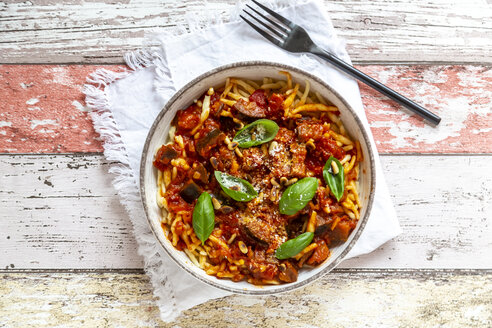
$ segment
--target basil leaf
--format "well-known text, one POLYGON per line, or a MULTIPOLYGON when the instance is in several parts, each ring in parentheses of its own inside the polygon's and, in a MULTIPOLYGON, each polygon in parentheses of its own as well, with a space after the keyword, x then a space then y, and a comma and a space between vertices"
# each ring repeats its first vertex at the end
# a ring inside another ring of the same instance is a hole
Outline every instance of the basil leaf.
POLYGON ((300 180, 294 184, 288 187, 283 193, 279 203, 280 214, 292 215, 296 213, 307 205, 309 201, 313 198, 318 187, 318 179, 313 177, 307 177, 300 180))
POLYGON ((276 249, 275 255, 277 259, 287 259, 293 257, 299 253, 310 244, 314 236, 314 232, 306 232, 293 239, 289 240, 285 242, 276 249))
POLYGON ((331 155, 325 164, 323 171, 323 176, 326 183, 329 187, 331 191, 338 201, 342 198, 344 191, 344 181, 345 183, 344 169, 343 165, 335 158, 331 155), (332 162, 335 162, 339 172, 336 174, 334 174, 332 166, 332 162))
POLYGON ((202 245, 206 241, 212 232, 214 228, 215 220, 214 209, 212 203, 212 198, 207 192, 203 192, 198 199, 193 211, 192 222, 194 231, 197 236, 202 242, 202 245))
POLYGON ((219 171, 215 171, 214 174, 222 189, 228 196, 235 200, 244 202, 249 201, 255 198, 258 194, 252 185, 247 181, 219 171))
POLYGON ((232 142, 237 142, 240 148, 248 148, 262 144, 273 140, 278 132, 279 127, 274 121, 266 119, 259 119, 247 125, 242 129, 237 132, 232 142))

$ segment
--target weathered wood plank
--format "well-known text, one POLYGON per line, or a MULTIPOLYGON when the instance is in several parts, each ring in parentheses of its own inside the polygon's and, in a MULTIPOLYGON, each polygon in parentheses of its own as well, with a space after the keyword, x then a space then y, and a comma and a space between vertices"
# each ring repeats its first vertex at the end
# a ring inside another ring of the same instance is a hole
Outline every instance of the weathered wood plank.
POLYGON ((331 273, 318 282, 299 290, 274 297, 256 297, 232 296, 208 302, 186 311, 173 323, 165 324, 159 320, 158 310, 153 303, 151 286, 146 275, 134 273, 123 274, 113 273, 78 273, 31 274, 19 273, 2 274, 2 283, 0 287, 0 325, 6 327, 23 327, 27 326, 46 327, 62 326, 67 327, 104 327, 108 326, 141 327, 280 327, 469 327, 484 327, 492 325, 492 274, 475 275, 441 272, 364 272, 350 271, 331 273))
MULTIPOLYGON (((363 100, 380 153, 492 153, 492 112, 490 102, 492 95, 492 66, 430 66, 424 65, 394 66, 370 65, 359 68, 439 114, 443 119, 440 125, 435 128, 423 123, 419 118, 402 111, 401 107, 367 87, 361 85, 363 100)), ((86 75, 101 66, 57 65, 0 65, 0 97, 6 110, 0 112, 0 152, 17 153, 101 152, 102 148, 84 106, 84 98, 81 91, 86 75)), ((109 69, 122 70, 123 66, 108 66, 109 69)))
POLYGON ((491 153, 492 147, 492 86, 492 66, 435 66, 413 65, 411 66, 383 66, 362 66, 362 70, 387 85, 439 115, 442 119, 438 127, 433 127, 425 122, 417 115, 398 105, 367 86, 360 83, 361 93, 368 119, 379 151, 383 153, 491 153))
MULTIPOLYGON (((17 153, 95 152, 102 152, 103 148, 93 127, 92 122, 87 114, 88 108, 85 107, 85 95, 81 92, 87 76, 101 66, 70 65, 66 66, 14 65, 0 65, 0 97, 3 103, 0 113, 0 152, 17 153)), ((103 66, 113 70, 122 70, 124 66, 103 66)))
MULTIPOLYGON (((0 179, 0 268, 26 269, 33 268, 71 269, 82 268, 142 268, 142 263, 136 251, 136 245, 131 232, 131 224, 126 214, 119 204, 107 173, 108 164, 104 161, 102 155, 2 155, 0 159, 0 172, 6 172, 0 179)), ((492 172, 490 168, 491 156, 382 156, 382 162, 390 190, 404 233, 381 247, 372 254, 344 262, 341 267, 366 268, 491 268, 491 257, 492 249, 490 215, 492 211, 492 172)))
MULTIPOLYGON (((225 18, 235 6, 235 0, 216 1, 174 0, 163 2, 155 0, 141 0, 121 3, 107 0, 98 0, 89 2, 72 1, 61 4, 49 1, 36 2, 10 1, 0 6, 0 51, 3 63, 122 63, 122 53, 141 47, 145 32, 157 30, 168 30, 193 18, 204 15, 225 18)), ((346 39, 351 57, 358 62, 427 62, 432 61, 445 62, 492 63, 492 45, 490 41, 492 9, 487 2, 479 0, 460 2, 446 0, 410 2, 403 0, 325 1, 326 7, 340 36, 346 39)))
POLYGON ((142 263, 138 255, 130 221, 111 184, 111 178, 107 172, 109 164, 103 160, 101 155, 90 156, 0 156, 0 218, 0 241, 3 260, 0 268, 71 268, 97 267, 110 268, 142 268, 142 263))

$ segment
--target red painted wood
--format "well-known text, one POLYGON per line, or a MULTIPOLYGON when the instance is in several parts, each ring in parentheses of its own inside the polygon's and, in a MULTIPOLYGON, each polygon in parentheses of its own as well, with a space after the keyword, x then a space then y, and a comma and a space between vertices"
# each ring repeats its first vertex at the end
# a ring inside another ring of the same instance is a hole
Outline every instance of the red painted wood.
POLYGON ((104 67, 114 70, 120 70, 122 66, 71 65, 67 66, 55 65, 0 65, 0 152, 7 153, 54 153, 77 152, 102 152, 103 148, 97 137, 90 119, 87 114, 82 89, 86 76, 99 67, 104 67))
MULTIPOLYGON (((424 123, 416 116, 404 111, 397 105, 362 84, 361 92, 370 124, 380 153, 492 153, 492 147, 492 71, 491 67, 471 66, 429 66, 425 65, 395 66, 372 65, 359 67, 360 69, 440 115, 443 119, 439 127, 432 127, 424 123)), ((0 65, 0 153, 51 153, 74 152, 101 152, 102 148, 85 109, 84 97, 81 91, 87 75, 101 66, 89 65, 0 65)), ((121 70, 123 66, 102 66, 114 70, 121 70)))
POLYGON ((360 84, 361 93, 370 125, 380 152, 389 153, 399 152, 404 153, 414 152, 421 153, 492 153, 492 67, 476 66, 435 66, 423 65, 401 66, 386 66, 374 65, 360 67, 361 70, 439 115, 442 119, 440 124, 436 127, 425 124, 417 115, 405 110, 400 106, 364 85, 360 84))

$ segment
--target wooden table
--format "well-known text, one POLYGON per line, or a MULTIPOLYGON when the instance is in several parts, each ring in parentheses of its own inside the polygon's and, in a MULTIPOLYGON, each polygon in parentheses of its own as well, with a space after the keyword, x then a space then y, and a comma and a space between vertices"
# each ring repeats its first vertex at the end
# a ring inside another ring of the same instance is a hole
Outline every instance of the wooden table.
POLYGON ((153 303, 150 282, 144 274, 128 216, 120 205, 107 173, 108 165, 87 113, 81 89, 86 75, 99 67, 121 69, 123 53, 140 47, 145 32, 155 29, 165 30, 202 11, 213 12, 222 17, 233 7, 233 1, 203 3, 195 0, 161 2, 149 0, 122 1, 97 0, 89 2, 73 1, 57 4, 53 1, 12 1, 0 4, 0 191, 0 327, 81 327, 145 327, 149 326, 236 327, 417 327, 484 327, 492 325, 492 161, 492 6, 490 0, 473 0, 454 3, 446 1, 429 0, 416 3, 404 0, 324 1, 341 37, 346 39, 349 52, 359 68, 439 114, 443 119, 438 128, 432 128, 373 91, 361 85, 363 101, 379 151, 388 184, 404 233, 371 254, 347 261, 332 273, 304 289, 277 297, 249 298, 234 296, 209 302, 185 312, 174 324, 163 324, 153 303))

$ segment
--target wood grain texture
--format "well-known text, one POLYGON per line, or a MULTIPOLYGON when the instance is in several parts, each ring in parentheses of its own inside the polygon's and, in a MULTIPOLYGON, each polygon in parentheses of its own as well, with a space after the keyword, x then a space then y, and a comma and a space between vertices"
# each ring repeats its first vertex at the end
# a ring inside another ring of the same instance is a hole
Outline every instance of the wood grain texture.
POLYGON ((359 83, 361 94, 369 122, 379 151, 385 153, 492 153, 492 66, 426 66, 422 65, 402 66, 390 66, 361 66, 361 70, 439 115, 442 120, 438 126, 434 127, 426 123, 417 115, 398 105, 362 83, 359 83))
MULTIPOLYGON (((359 68, 443 117, 439 127, 432 127, 368 87, 361 85, 361 91, 365 108, 380 153, 492 153, 492 109, 490 101, 492 97, 492 66, 453 66, 405 65, 401 66, 387 65, 367 65, 359 68)), ((64 65, 0 65, 0 94, 5 110, 0 112, 0 152, 15 153, 102 152, 102 146, 87 114, 81 89, 87 75, 101 66, 64 65)), ((124 66, 103 66, 109 69, 121 71, 124 66)))
MULTIPOLYGON (((142 268, 142 262, 136 251, 136 243, 131 232, 131 224, 110 183, 110 177, 107 173, 108 164, 101 155, 2 155, 0 159, 0 172, 8 172, 0 178, 0 268, 11 269, 142 268)), ((382 156, 382 163, 392 198, 404 233, 368 255, 346 261, 340 267, 351 268, 451 268, 490 269, 492 264, 492 228, 490 217, 492 210, 492 172, 490 168, 491 156, 382 156)))
POLYGON ((102 160, 103 155, 87 156, 72 156, 0 156, 0 172, 4 172, 0 179, 0 236, 1 251, 4 261, 0 264, 0 268, 89 268, 93 267, 110 268, 141 268, 143 265, 137 253, 137 248, 128 214, 120 204, 108 173, 109 164, 102 160))
POLYGON ((185 312, 173 323, 167 325, 158 319, 158 309, 153 305, 152 290, 146 275, 135 273, 120 274, 116 273, 50 273, 6 273, 1 275, 0 296, 0 326, 10 328, 31 326, 40 327, 197 327, 336 327, 486 327, 492 325, 492 274, 486 272, 479 276, 444 272, 377 272, 337 271, 302 289, 277 296, 261 297, 232 296, 208 302, 185 312))
MULTIPOLYGON (((85 95, 81 92, 87 76, 101 66, 69 65, 71 66, 29 65, 0 65, 0 97, 2 101, 0 116, 0 152, 19 153, 93 152, 99 152, 103 150, 101 143, 97 140, 98 136, 94 130, 92 122, 87 114, 88 109, 85 105, 85 95)), ((104 66, 105 68, 117 71, 123 70, 123 66, 104 66)))
MULTIPOLYGON (((118 2, 103 0, 86 2, 75 0, 62 4, 51 1, 24 2, 18 0, 0 4, 0 51, 2 63, 122 63, 122 53, 141 47, 145 32, 157 31, 169 31, 176 26, 202 15, 225 18, 234 7, 235 0, 218 1, 174 0, 163 2, 156 0, 141 0, 118 2)), ((492 28, 492 6, 484 0, 457 1, 443 0, 431 0, 412 2, 397 0, 332 1, 324 0, 328 12, 340 36, 346 39, 348 51, 356 62, 443 62, 492 63, 492 45, 489 41, 492 28)))

